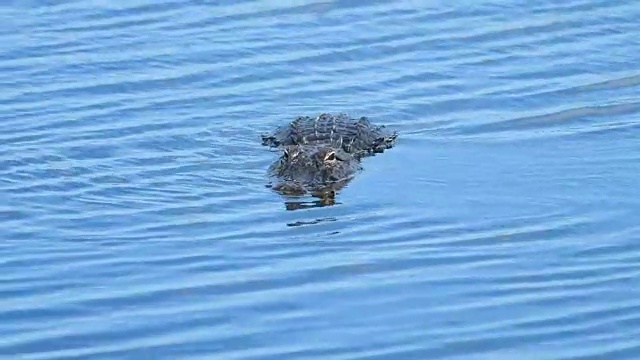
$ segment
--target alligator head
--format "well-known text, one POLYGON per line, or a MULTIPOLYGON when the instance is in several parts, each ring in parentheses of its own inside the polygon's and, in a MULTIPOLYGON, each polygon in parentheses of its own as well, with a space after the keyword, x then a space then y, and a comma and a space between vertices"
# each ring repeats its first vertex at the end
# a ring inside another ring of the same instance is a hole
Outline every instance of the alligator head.
POLYGON ((315 196, 321 196, 332 195, 346 184, 360 168, 358 160, 340 148, 322 145, 290 145, 283 148, 283 152, 279 159, 270 166, 269 171, 274 180, 272 187, 276 190, 287 195, 302 195, 308 192, 315 196))

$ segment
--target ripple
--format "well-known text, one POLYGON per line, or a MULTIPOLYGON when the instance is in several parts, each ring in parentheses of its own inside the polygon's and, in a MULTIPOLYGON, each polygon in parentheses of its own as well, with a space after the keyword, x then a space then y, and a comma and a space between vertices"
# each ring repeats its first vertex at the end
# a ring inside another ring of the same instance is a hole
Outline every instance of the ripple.
POLYGON ((635 4, 595 0, 495 2, 473 6, 439 3, 417 6, 413 1, 354 3, 330 1, 277 2, 137 1, 31 1, 9 1, 0 7, 0 118, 0 221, 0 330, 2 355, 27 359, 186 358, 266 359, 307 358, 363 359, 488 358, 527 356, 537 359, 604 358, 633 359, 638 350, 638 263, 637 141, 640 38, 636 24, 639 12, 635 4), (259 135, 300 116, 327 111, 344 111, 392 127, 401 133, 395 149, 365 160, 364 169, 328 207, 314 199, 282 197, 266 188, 266 169, 276 154, 260 145, 259 135))

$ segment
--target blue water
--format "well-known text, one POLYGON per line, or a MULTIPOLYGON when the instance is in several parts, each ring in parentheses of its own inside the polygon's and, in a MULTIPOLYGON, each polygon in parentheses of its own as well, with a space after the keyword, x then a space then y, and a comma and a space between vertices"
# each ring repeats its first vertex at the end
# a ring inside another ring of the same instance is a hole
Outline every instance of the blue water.
POLYGON ((184 1, 12 0, 0 6, 0 355, 1 359, 323 359, 354 360, 409 359, 640 359, 640 212, 638 170, 640 166, 640 7, 637 2, 593 0, 448 2, 442 1, 184 1), (345 112, 399 131, 397 147, 363 161, 363 170, 337 197, 334 206, 321 206, 312 198, 287 198, 266 187, 266 169, 278 154, 260 145, 260 135, 301 115, 313 116, 321 112, 345 112))

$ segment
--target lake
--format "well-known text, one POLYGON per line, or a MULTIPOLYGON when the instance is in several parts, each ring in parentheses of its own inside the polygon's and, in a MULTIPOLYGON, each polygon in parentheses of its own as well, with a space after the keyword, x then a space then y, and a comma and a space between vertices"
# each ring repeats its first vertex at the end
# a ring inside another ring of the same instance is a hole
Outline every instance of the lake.
POLYGON ((640 213, 638 170, 640 166, 640 6, 635 2, 593 0, 537 1, 189 1, 9 0, 0 5, 0 277, 0 359, 218 359, 233 360, 332 359, 342 360, 423 359, 640 359, 640 213), (396 147, 363 160, 363 170, 327 205, 312 197, 283 196, 268 187, 267 169, 280 153, 261 145, 260 136, 301 116, 315 116, 324 112, 343 112, 398 131, 396 147))

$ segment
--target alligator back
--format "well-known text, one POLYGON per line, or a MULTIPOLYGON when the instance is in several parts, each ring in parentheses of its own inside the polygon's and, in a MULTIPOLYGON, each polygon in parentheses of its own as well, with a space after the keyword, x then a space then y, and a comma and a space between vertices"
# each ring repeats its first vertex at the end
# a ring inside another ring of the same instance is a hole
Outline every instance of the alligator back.
POLYGON ((272 134, 262 136, 263 145, 274 147, 293 145, 301 145, 314 144, 338 147, 358 158, 369 154, 382 152, 386 149, 391 148, 394 144, 397 134, 388 130, 383 126, 373 126, 366 117, 355 119, 351 118, 345 114, 332 114, 324 113, 316 117, 300 116, 287 125, 279 128, 272 134))

